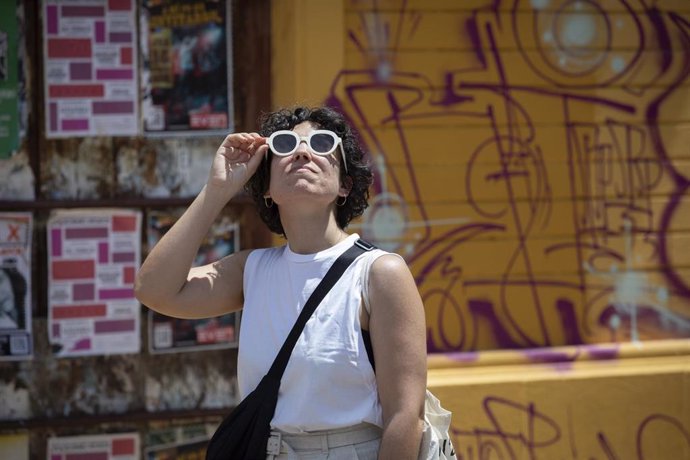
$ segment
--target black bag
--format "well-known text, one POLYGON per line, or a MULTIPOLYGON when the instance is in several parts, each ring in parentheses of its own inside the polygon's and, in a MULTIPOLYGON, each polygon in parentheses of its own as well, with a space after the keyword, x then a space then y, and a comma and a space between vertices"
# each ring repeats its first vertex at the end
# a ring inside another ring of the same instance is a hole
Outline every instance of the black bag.
POLYGON ((268 372, 253 391, 246 397, 220 425, 207 446, 206 460, 265 460, 267 453, 267 444, 271 429, 270 424, 276 408, 281 379, 293 349, 305 325, 321 301, 351 263, 364 252, 371 250, 373 246, 362 240, 357 240, 353 246, 338 257, 314 291, 306 303, 268 372))
POLYGON ((276 406, 280 380, 276 380, 266 375, 252 393, 247 396, 223 421, 217 429, 207 447, 206 460, 220 460, 235 459, 266 460, 267 442, 271 431, 270 422, 273 417, 276 406))

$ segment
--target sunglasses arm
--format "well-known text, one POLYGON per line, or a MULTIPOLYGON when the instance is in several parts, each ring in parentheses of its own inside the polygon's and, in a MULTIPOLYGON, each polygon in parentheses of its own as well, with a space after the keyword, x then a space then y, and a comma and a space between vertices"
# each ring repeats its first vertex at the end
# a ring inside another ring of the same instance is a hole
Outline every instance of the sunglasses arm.
POLYGON ((343 161, 343 164, 346 174, 348 173, 347 165, 347 161, 345 155, 345 154, 341 139, 338 142, 338 147, 340 150, 343 161))

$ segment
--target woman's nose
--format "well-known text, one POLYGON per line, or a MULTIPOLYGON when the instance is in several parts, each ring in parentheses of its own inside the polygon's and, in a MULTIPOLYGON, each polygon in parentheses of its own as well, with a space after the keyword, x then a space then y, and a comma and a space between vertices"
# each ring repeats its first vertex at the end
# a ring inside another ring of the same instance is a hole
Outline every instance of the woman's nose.
POLYGON ((298 158, 303 157, 310 160, 311 152, 305 140, 301 140, 297 148, 297 150, 293 153, 293 157, 298 158))

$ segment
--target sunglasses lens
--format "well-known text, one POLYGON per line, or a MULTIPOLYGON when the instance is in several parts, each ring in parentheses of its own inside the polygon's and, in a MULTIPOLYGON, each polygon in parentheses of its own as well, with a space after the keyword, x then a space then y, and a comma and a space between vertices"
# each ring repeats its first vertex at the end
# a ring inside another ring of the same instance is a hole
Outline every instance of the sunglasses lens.
POLYGON ((294 150, 297 144, 297 140, 294 136, 287 134, 280 134, 275 136, 273 140, 273 147, 276 153, 288 153, 294 150))
POLYGON ((314 152, 319 153, 326 153, 330 152, 334 149, 335 143, 335 139, 331 136, 327 134, 317 133, 312 136, 310 142, 310 146, 314 152))

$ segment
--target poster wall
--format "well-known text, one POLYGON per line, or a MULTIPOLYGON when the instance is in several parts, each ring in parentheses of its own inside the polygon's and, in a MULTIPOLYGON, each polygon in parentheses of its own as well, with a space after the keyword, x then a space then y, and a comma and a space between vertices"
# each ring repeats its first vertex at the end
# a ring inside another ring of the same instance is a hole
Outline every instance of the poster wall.
MULTIPOLYGON (((149 349, 151 353, 174 352, 230 348, 238 345, 238 313, 233 313, 213 318, 193 320, 174 318, 149 310, 149 349)), ((216 220, 203 241, 194 262, 194 266, 206 265, 239 250, 239 226, 231 217, 223 215, 216 220)), ((184 211, 179 209, 171 211, 153 211, 148 214, 147 232, 148 248, 152 248, 171 227, 184 211)))
POLYGON ((45 93, 46 137, 51 138, 82 136, 102 136, 135 135, 139 130, 137 47, 135 0, 43 0, 44 69, 45 93))
POLYGON ((142 113, 144 121, 144 132, 151 135, 158 133, 201 134, 226 133, 232 130, 233 125, 231 68, 229 55, 231 48, 229 42, 231 22, 227 9, 228 2, 211 0, 142 0, 140 17, 142 69, 142 113))
POLYGON ((121 433, 115 434, 60 437, 48 438, 47 458, 51 460, 90 459, 109 460, 140 460, 140 441, 138 433, 121 433))
POLYGON ((32 215, 28 213, 0 213, 0 360, 13 360, 26 359, 32 356, 33 343, 32 338, 31 254, 32 240, 32 215))
POLYGON ((138 353, 140 349, 140 305, 134 296, 133 288, 136 269, 140 265, 141 245, 140 240, 141 212, 121 209, 91 209, 87 210, 57 210, 51 216, 47 224, 48 244, 48 301, 49 311, 48 324, 49 340, 57 356, 76 356, 138 353))

